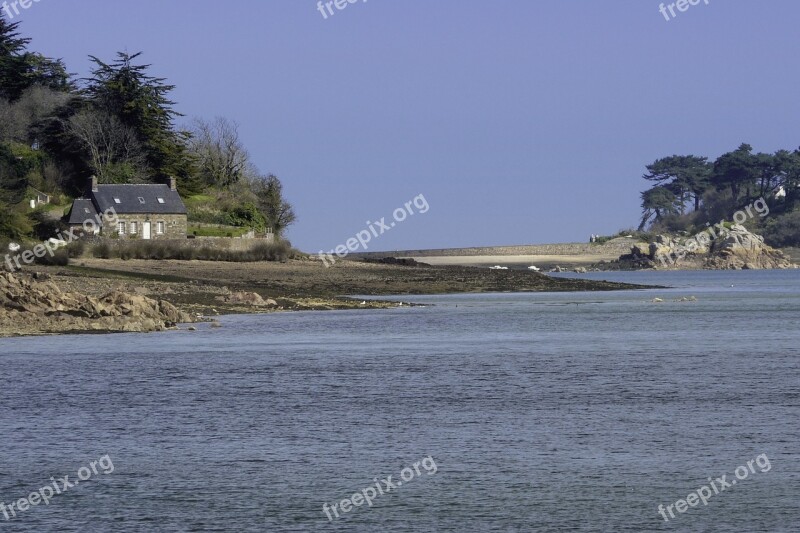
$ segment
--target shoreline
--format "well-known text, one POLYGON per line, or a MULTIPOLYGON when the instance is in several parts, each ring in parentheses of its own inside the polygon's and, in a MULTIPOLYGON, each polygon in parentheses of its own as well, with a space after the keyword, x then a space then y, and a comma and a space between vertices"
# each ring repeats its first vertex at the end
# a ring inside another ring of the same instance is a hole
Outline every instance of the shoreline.
MULTIPOLYGON (((537 266, 542 273, 558 268, 567 271, 584 268, 594 271, 646 271, 652 269, 644 268, 615 268, 621 257, 631 252, 631 247, 642 243, 634 238, 619 237, 602 244, 576 243, 439 249, 421 250, 407 250, 354 253, 347 257, 357 260, 371 260, 389 257, 401 259, 410 259, 435 266, 456 266, 486 268, 496 265, 505 266, 511 269, 525 270, 530 266, 537 266)), ((656 269, 664 271, 692 271, 705 269, 702 262, 686 261, 679 265, 656 269)), ((792 263, 800 264, 800 248, 789 247, 776 250, 785 254, 792 263)))
MULTIPOLYGON (((380 296, 407 297, 412 300, 414 295, 503 292, 566 292, 636 290, 655 288, 650 286, 577 279, 557 278, 525 270, 500 270, 455 266, 404 266, 342 261, 329 268, 315 260, 293 260, 282 263, 231 263, 198 261, 110 260, 87 258, 65 267, 38 265, 13 275, 20 277, 31 277, 31 283, 72 294, 99 299, 111 293, 166 301, 194 321, 212 321, 215 316, 234 314, 258 314, 293 311, 380 309, 399 307, 401 302, 380 300, 380 296), (378 299, 360 301, 345 295, 363 295, 378 299)), ((0 316, 0 338, 84 332, 99 333, 128 332, 132 330, 98 328, 98 320, 87 319, 77 325, 74 317, 68 322, 61 312, 36 315, 7 307, 0 316)), ((403 301, 402 305, 414 305, 413 301, 403 301)), ((168 329, 160 326, 149 331, 168 329)))
POLYGON ((556 267, 569 270, 582 267, 587 268, 605 261, 612 261, 629 252, 632 245, 636 243, 636 239, 620 237, 602 244, 586 243, 567 243, 457 248, 352 253, 349 257, 355 260, 374 259, 385 257, 407 258, 435 266, 456 266, 486 268, 496 265, 525 270, 529 266, 536 266, 545 272, 556 267))

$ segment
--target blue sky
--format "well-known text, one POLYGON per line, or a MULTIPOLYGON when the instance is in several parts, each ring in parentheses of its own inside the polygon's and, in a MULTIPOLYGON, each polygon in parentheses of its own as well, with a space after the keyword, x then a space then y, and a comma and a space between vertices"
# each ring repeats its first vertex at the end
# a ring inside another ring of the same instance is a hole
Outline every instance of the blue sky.
POLYGON ((371 243, 374 250, 583 241, 592 233, 608 234, 637 224, 644 166, 659 157, 679 152, 714 157, 747 141, 759 152, 800 146, 797 54, 799 39, 800 1, 712 0, 695 5, 666 22, 655 0, 507 0, 500 2, 464 0, 372 0, 354 3, 324 20, 313 0, 156 1, 40 0, 17 17, 35 50, 64 59, 72 72, 87 75, 89 54, 112 60, 116 51, 144 52, 143 60, 178 87, 172 96, 185 118, 224 116, 235 120, 258 168, 280 176, 300 218, 288 235, 296 246, 312 252, 331 249, 421 193, 431 206, 427 213, 411 217, 371 243))

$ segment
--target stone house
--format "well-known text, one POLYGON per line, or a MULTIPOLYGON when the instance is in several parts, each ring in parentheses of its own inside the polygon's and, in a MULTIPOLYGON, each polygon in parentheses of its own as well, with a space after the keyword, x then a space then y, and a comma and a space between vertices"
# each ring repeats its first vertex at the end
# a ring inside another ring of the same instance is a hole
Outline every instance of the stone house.
POLYGON ((97 179, 92 177, 90 190, 85 196, 74 201, 67 221, 70 228, 85 234, 91 234, 124 239, 136 238, 147 240, 172 239, 187 239, 187 210, 177 190, 175 178, 171 178, 169 184, 98 184, 97 179))

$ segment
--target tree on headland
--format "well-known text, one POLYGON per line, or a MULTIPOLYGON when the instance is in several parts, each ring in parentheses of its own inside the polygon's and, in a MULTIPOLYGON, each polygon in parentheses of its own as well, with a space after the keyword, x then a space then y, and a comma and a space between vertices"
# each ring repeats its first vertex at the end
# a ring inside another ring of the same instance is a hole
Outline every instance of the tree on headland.
POLYGON ((271 174, 267 176, 259 176, 253 179, 251 183, 251 188, 257 199, 257 206, 264 217, 267 223, 277 235, 282 235, 288 226, 292 224, 296 221, 296 217, 293 207, 286 200, 283 195, 283 186, 277 176, 271 174))
POLYGON ((714 170, 712 176, 712 183, 720 190, 725 188, 729 189, 734 202, 738 202, 742 191, 747 188, 757 176, 756 167, 756 158, 752 153, 752 146, 743 143, 737 150, 724 154, 718 158, 714 164, 714 170))
POLYGON ((17 155, 9 146, 0 143, 0 235, 5 235, 17 238, 31 229, 31 224, 12 207, 23 200, 28 186, 28 174, 31 169, 30 161, 17 155))
POLYGON ((21 37, 17 30, 20 22, 12 23, 0 15, 0 98, 12 102, 16 100, 30 87, 37 85, 67 92, 73 88, 69 76, 62 61, 48 58, 40 54, 28 52, 27 49, 30 39, 21 37))
POLYGON ((639 226, 639 231, 643 230, 650 222, 657 222, 663 219, 664 215, 670 215, 679 213, 679 208, 680 202, 674 192, 666 185, 658 185, 641 193, 643 214, 641 222, 639 226))
POLYGON ((0 98, 11 101, 19 97, 23 90, 28 86, 27 81, 26 48, 31 39, 21 38, 17 31, 19 23, 10 23, 4 17, 0 16, 0 98))
POLYGON ((690 155, 684 156, 674 155, 666 158, 659 159, 647 166, 648 173, 644 175, 645 179, 656 182, 660 185, 667 185, 680 202, 679 209, 681 213, 685 213, 685 205, 689 200, 693 202, 695 210, 699 209, 702 196, 710 186, 710 179, 712 167, 707 158, 690 155))
POLYGON ((770 209, 769 220, 755 219, 747 222, 763 233, 767 241, 784 245, 791 242, 800 244, 800 228, 795 228, 794 237, 789 229, 798 217, 792 213, 800 202, 800 151, 779 150, 774 153, 754 153, 751 145, 743 143, 735 150, 722 154, 712 163, 705 157, 675 155, 659 159, 648 166, 643 178, 656 184, 642 193, 642 217, 639 229, 649 228, 656 231, 692 231, 731 215, 762 197, 770 209))
POLYGON ((123 124, 116 116, 102 110, 86 109, 72 116, 68 121, 67 130, 82 144, 89 154, 91 167, 94 175, 98 177, 99 183, 134 183, 144 181, 146 174, 146 161, 138 139, 133 129, 123 124))
POLYGON ((219 190, 221 195, 227 193, 235 195, 238 205, 232 207, 229 221, 259 229, 270 228, 279 236, 297 219, 293 208, 283 195, 283 186, 278 177, 272 174, 262 175, 258 171, 240 138, 237 123, 222 117, 218 117, 210 122, 200 119, 194 119, 190 128, 189 150, 195 160, 199 175, 204 185, 219 190))
POLYGON ((800 149, 793 151, 781 150, 776 153, 774 163, 777 174, 777 185, 782 185, 786 193, 785 201, 785 211, 790 211, 800 203, 800 149))
POLYGON ((250 156, 240 140, 238 130, 238 124, 225 118, 217 117, 214 121, 208 122, 201 119, 195 119, 192 124, 188 145, 191 154, 195 157, 200 177, 205 185, 223 188, 229 188, 244 178, 251 169, 250 156))
POLYGON ((166 83, 164 79, 148 75, 150 65, 133 63, 142 53, 130 54, 119 52, 114 63, 106 63, 94 56, 89 56, 95 67, 83 93, 91 106, 117 118, 121 124, 132 130, 141 146, 153 181, 158 181, 172 175, 185 176, 189 172, 190 164, 182 133, 175 130, 174 119, 181 115, 172 108, 176 104, 167 97, 175 87, 166 83))

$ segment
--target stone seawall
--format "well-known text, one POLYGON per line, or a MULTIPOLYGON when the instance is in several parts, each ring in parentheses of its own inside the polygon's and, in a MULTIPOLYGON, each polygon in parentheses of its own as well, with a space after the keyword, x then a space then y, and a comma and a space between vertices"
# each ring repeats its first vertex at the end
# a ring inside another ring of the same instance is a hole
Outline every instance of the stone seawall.
POLYGON ((439 257, 462 256, 573 256, 596 255, 608 255, 619 256, 630 252, 631 245, 637 241, 633 239, 621 239, 603 244, 576 243, 483 247, 419 250, 408 250, 352 253, 349 257, 354 258, 377 258, 390 256, 401 257, 439 257))

